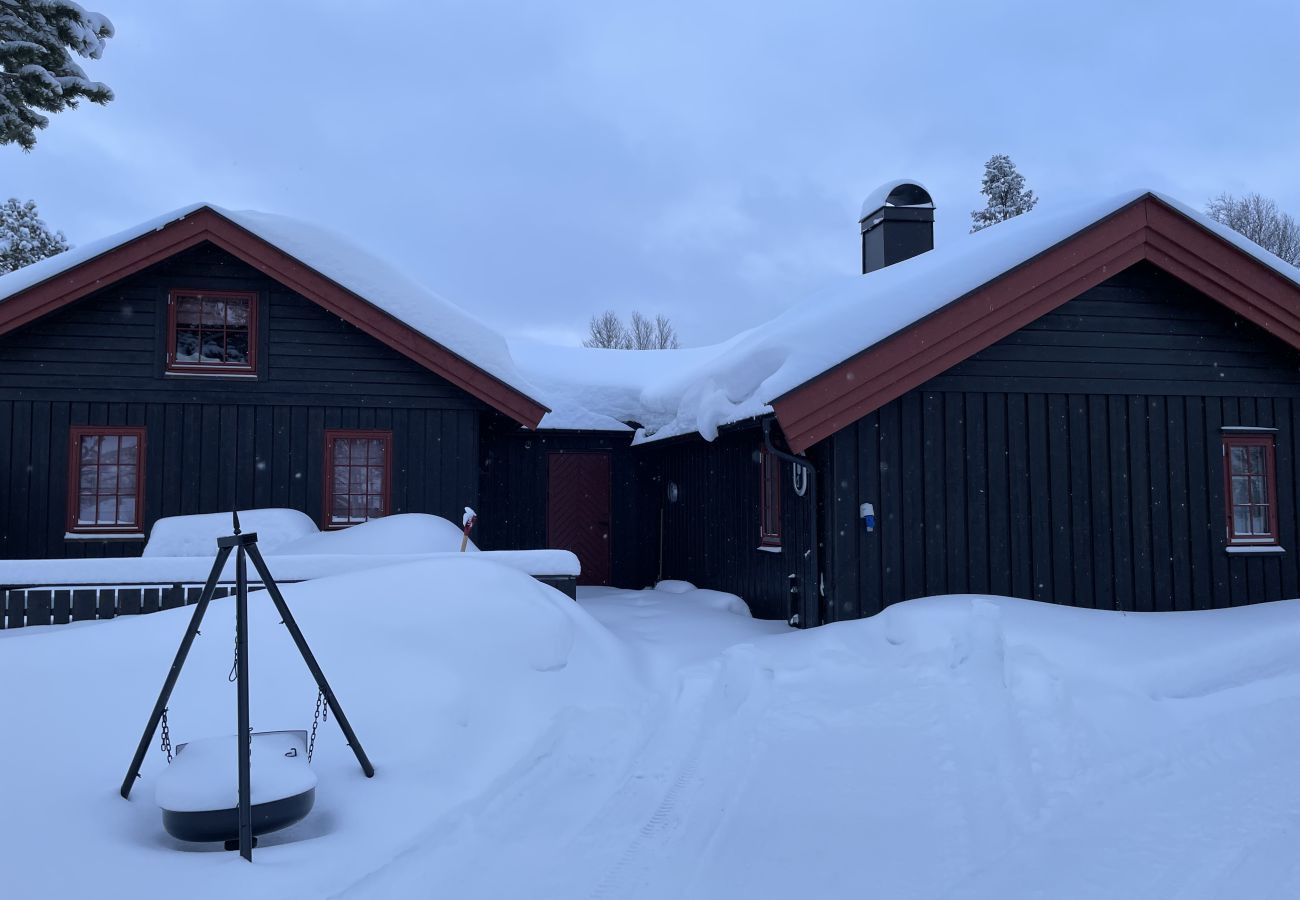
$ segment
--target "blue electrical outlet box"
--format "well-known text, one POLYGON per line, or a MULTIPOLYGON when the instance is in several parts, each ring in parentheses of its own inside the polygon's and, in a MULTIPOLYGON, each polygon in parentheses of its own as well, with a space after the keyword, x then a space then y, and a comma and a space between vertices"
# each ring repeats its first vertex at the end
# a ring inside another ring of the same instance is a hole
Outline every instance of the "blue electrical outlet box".
POLYGON ((868 533, 874 532, 876 524, 876 520, 873 503, 862 503, 860 506, 860 516, 864 522, 865 528, 868 533))

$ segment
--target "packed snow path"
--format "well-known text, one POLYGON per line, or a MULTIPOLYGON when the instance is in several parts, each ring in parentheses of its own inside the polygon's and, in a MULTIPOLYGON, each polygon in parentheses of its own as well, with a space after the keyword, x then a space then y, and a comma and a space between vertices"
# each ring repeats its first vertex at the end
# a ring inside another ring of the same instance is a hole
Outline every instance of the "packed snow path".
MULTIPOLYGON (((151 788, 163 763, 152 759, 130 805, 115 796, 116 783, 183 625, 184 610, 113 622, 0 632, 0 681, 34 687, 8 696, 10 736, 0 747, 2 770, 25 775, 5 783, 0 850, 13 896, 136 896, 165 888, 188 896, 305 897, 753 898, 877 896, 895 898, 1289 898, 1300 896, 1300 776, 1300 601, 1202 614, 1131 616, 988 598, 937 598, 900 605, 873 619, 801 632, 749 618, 736 597, 669 584, 656 591, 584 591, 577 606, 517 573, 469 560, 428 562, 290 586, 289 598, 380 772, 365 781, 332 731, 317 748, 319 806, 303 824, 265 842, 250 868, 231 854, 185 851, 161 834, 151 788), (86 690, 96 678, 112 680, 114 690, 86 690), (65 865, 69 846, 85 864, 65 865)), ((215 614, 172 706, 179 737, 220 732, 229 697, 227 636, 215 614)), ((288 656, 276 655, 274 617, 254 603, 254 703, 270 726, 303 727, 313 691, 288 656)))
MULTIPOLYGON (((905 651, 873 659, 852 626, 803 634, 727 612, 726 596, 696 591, 688 595, 587 589, 581 604, 632 649, 661 696, 654 722, 619 776, 617 755, 603 756, 582 731, 552 737, 508 797, 412 867, 394 866, 358 897, 418 893, 420 884, 438 883, 457 896, 528 896, 565 898, 760 897, 1022 898, 1216 898, 1300 896, 1300 866, 1291 848, 1300 837, 1300 692, 1299 667, 1284 662, 1259 684, 1201 684, 1210 697, 1163 698, 1200 708, 1159 711, 1111 694, 1112 685, 1076 698, 1035 650, 1010 663, 997 602, 957 597, 937 611, 936 634, 907 634, 903 623, 884 639, 905 651), (1071 721, 1075 700, 1115 718, 1071 721), (495 862, 484 866, 485 841, 495 862)), ((1259 659, 1240 658, 1230 631, 1210 657, 1250 678, 1259 659)), ((1013 613, 1027 612, 1039 628, 1078 626, 1051 621, 1074 612, 1010 601, 1013 613)), ((1178 691, 1183 679, 1177 666, 1134 688, 1178 691)), ((1294 626, 1257 649, 1300 649, 1294 626)), ((1160 651, 1202 630, 1193 627, 1152 649, 1160 651)), ((1191 649, 1199 656, 1215 638, 1204 632, 1191 649)))

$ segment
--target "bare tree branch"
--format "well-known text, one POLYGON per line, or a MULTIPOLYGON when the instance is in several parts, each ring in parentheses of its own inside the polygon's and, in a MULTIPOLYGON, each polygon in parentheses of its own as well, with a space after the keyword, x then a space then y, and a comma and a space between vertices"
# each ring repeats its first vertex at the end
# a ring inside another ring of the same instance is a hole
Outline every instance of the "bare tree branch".
POLYGON ((583 346, 593 348, 618 349, 631 349, 631 342, 624 326, 616 313, 610 309, 598 315, 594 316, 590 319, 589 332, 589 337, 583 341, 583 346))
POLYGON ((1300 265, 1300 224, 1290 215, 1280 210, 1274 201, 1257 193, 1248 194, 1240 198, 1224 193, 1214 198, 1207 204, 1206 211, 1210 217, 1234 230, 1292 265, 1300 265))
POLYGON ((671 324, 666 316, 662 314, 657 314, 655 322, 654 346, 658 349, 677 349, 679 344, 675 329, 671 324))

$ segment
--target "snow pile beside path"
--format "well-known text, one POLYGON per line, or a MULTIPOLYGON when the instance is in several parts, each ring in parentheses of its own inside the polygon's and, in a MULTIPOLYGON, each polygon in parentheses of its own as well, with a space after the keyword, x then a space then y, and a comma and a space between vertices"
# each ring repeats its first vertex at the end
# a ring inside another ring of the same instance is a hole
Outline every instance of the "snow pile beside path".
MULTIPOLYGON (((167 517, 158 520, 153 527, 142 553, 145 557, 199 557, 214 558, 217 552, 216 539, 232 533, 232 517, 228 512, 167 517)), ((268 508, 243 511, 239 513, 241 530, 245 532, 257 532, 259 547, 265 552, 272 552, 305 536, 316 534, 318 530, 311 518, 296 509, 268 508)))
MULTIPOLYGON (((379 518, 335 531, 313 532, 292 542, 278 546, 274 551, 277 555, 385 555, 460 552, 463 530, 446 519, 429 514, 407 513, 379 518)), ((466 546, 466 551, 478 551, 472 540, 466 546)))
MULTIPOLYGON (((167 893, 182 884, 187 898, 332 896, 413 849, 438 846, 442 834, 468 827, 527 770, 544 763, 559 741, 575 741, 588 762, 610 754, 621 760, 639 732, 644 696, 622 646, 575 603, 522 573, 472 557, 413 563, 284 587, 285 595, 378 773, 364 779, 333 720, 321 725, 313 768, 319 778, 316 807, 303 824, 264 839, 251 868, 222 852, 187 852, 163 834, 153 786, 165 763, 154 740, 130 803, 116 792, 193 607, 103 622, 0 631, 0 683, 41 685, 39 690, 14 692, 5 702, 5 739, 0 744, 0 767, 24 776, 4 786, 0 841, 5 850, 5 891, 9 896, 120 897, 167 893), (76 847, 78 865, 67 866, 66 848, 76 847)), ((215 600, 169 706, 173 742, 234 733, 236 688, 226 680, 232 662, 233 600, 215 600)), ((252 724, 258 730, 310 728, 316 688, 265 594, 250 597, 252 724)))
POLYGON ((753 617, 749 607, 743 600, 734 594, 706 589, 700 589, 690 582, 681 580, 662 580, 653 587, 655 591, 672 595, 681 596, 684 602, 747 617, 753 617))
POLYGON ((1294 763, 1300 747, 1300 600, 1212 612, 1125 614, 990 597, 952 596, 902 602, 871 619, 842 623, 730 649, 719 672, 732 693, 766 683, 767 706, 721 725, 718 746, 752 746, 739 779, 723 757, 702 778, 731 779, 728 828, 712 828, 709 851, 691 885, 692 895, 855 897, 865 883, 881 896, 936 898, 1051 897, 1225 898, 1298 896, 1300 867, 1294 854, 1300 791, 1294 763), (768 833, 764 822, 815 821, 824 827, 768 833), (786 861, 818 856, 835 862, 792 872, 786 861), (787 779, 791 760, 811 760, 798 779, 787 779))
POLYGON ((879 616, 856 625, 858 630, 884 637, 890 647, 908 647, 914 654, 947 653, 952 669, 979 658, 1001 659, 1008 675, 1029 661, 1053 668, 1073 680, 1154 700, 1200 697, 1285 675, 1300 675, 1300 601, 1254 605, 1235 609, 1177 613, 1128 613, 1067 607, 1010 598, 955 595, 911 601, 888 608, 879 616))

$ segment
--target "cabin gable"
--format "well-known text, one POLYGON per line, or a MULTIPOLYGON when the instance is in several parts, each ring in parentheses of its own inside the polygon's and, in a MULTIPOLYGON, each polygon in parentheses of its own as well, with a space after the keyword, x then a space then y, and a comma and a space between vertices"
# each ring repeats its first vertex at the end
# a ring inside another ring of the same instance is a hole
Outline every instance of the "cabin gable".
POLYGON ((479 419, 485 406, 479 399, 220 248, 205 243, 194 246, 0 336, 0 558, 137 554, 143 540, 69 534, 65 521, 70 485, 70 435, 77 426, 143 427, 148 435, 142 496, 144 533, 162 516, 258 507, 293 507, 324 524, 325 436, 330 429, 392 432, 391 464, 387 493, 389 512, 431 512, 457 520, 462 507, 478 502, 479 419), (176 289, 249 292, 257 297, 257 371, 253 376, 183 375, 166 372, 168 296, 176 289))
POLYGON ((1137 263, 1145 260, 1292 347, 1300 350, 1300 282, 1291 279, 1149 193, 890 336, 774 399, 772 405, 793 448, 801 451, 1026 326, 1137 263))
POLYGON ((1286 343, 1152 264, 1139 262, 833 434, 812 450, 824 468, 829 620, 869 615, 903 599, 945 593, 994 593, 1096 608, 1137 611, 1220 607, 1293 596, 1300 590, 1300 511, 1296 449, 1300 440, 1300 357, 1286 343), (1275 443, 1279 544, 1240 554, 1228 545, 1223 437, 1231 427, 1259 429, 1275 443), (873 502, 878 527, 868 533, 859 517, 860 503, 873 502))

